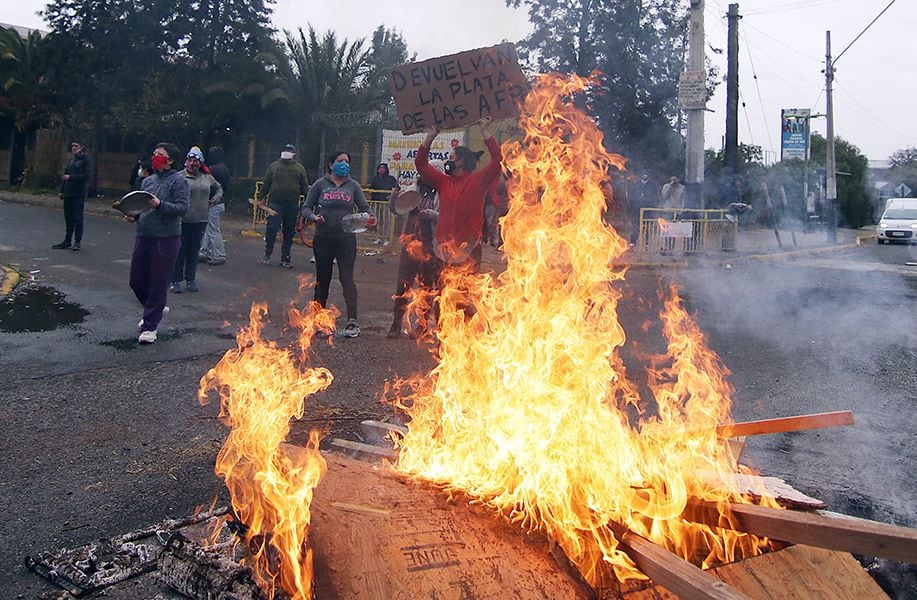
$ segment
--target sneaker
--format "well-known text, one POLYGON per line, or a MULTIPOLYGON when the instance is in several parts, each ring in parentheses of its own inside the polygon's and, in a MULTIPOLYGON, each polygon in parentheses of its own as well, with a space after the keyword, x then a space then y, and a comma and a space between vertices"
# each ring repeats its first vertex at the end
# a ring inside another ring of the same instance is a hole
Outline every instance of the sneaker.
POLYGON ((217 266, 222 265, 226 263, 226 259, 224 258, 211 258, 207 260, 207 264, 211 265, 212 266, 217 266))
POLYGON ((138 342, 141 344, 150 344, 155 342, 157 338, 157 330, 148 330, 141 332, 138 338, 138 342))
POLYGON ((343 331, 343 337, 355 338, 359 336, 360 332, 360 328, 358 324, 356 319, 349 319, 343 331))
POLYGON ((189 281, 185 284, 189 292, 199 292, 199 288, 195 281, 189 281))
POLYGON ((400 323, 393 323, 386 337, 390 339, 395 339, 400 338, 402 332, 400 323))
POLYGON ((169 289, 170 292, 176 294, 181 294, 183 291, 180 282, 176 282, 172 283, 169 289))
POLYGON ((69 249, 71 246, 70 242, 66 241, 59 243, 52 246, 53 249, 69 249))
POLYGON ((286 259, 287 260, 281 260, 280 265, 281 267, 290 269, 294 268, 290 260, 286 259))
POLYGON ((199 254, 198 259, 198 263, 208 263, 211 261, 210 257, 204 254, 199 254))
POLYGON ((72 251, 80 251, 81 249, 80 243, 79 242, 75 242, 71 248, 72 251))
MULTIPOLYGON (((163 309, 162 316, 163 318, 170 312, 170 308, 166 305, 163 309)), ((137 324, 138 328, 138 329, 142 329, 144 323, 144 319, 142 317, 137 324)))
POLYGON ((261 264, 267 265, 270 263, 271 257, 270 255, 266 255, 260 260, 261 264))

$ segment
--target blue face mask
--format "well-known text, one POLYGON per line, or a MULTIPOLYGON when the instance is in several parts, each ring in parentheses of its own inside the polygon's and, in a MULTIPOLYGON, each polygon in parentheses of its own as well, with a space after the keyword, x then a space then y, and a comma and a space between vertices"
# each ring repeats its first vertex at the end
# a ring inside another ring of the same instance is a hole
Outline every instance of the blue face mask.
POLYGON ((333 173, 338 177, 345 177, 349 175, 350 169, 350 165, 345 162, 338 162, 333 164, 333 173))

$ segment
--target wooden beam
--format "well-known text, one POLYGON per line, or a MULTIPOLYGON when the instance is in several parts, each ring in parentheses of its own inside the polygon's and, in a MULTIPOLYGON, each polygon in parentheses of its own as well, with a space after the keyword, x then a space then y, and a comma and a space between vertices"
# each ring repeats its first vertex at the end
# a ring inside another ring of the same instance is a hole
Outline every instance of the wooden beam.
POLYGON ((854 423, 852 411, 838 411, 831 412, 752 421, 717 426, 717 433, 719 437, 726 438, 751 435, 768 434, 850 425, 854 423))
POLYGON ((656 583, 663 586, 682 600, 699 600, 718 599, 727 600, 750 599, 750 597, 736 590, 711 574, 697 567, 663 548, 615 523, 608 524, 620 542, 620 549, 630 557, 641 571, 656 583))
MULTIPOLYGON (((886 524, 825 511, 805 511, 783 510, 748 504, 729 503, 726 508, 728 515, 735 524, 733 529, 791 543, 800 544, 917 564, 917 529, 886 524)), ((725 519, 721 521, 720 512, 714 502, 690 501, 684 517, 710 526, 723 525, 725 519)))
POLYGON ((375 456, 383 457, 394 460, 398 458, 398 451, 377 446, 336 438, 331 441, 332 446, 349 451, 353 451, 375 456))

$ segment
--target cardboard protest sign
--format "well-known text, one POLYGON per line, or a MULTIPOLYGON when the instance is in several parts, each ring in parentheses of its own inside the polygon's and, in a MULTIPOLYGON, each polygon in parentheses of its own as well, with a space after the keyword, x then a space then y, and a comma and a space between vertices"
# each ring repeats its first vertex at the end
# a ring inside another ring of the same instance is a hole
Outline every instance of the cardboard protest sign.
POLYGON ((516 100, 523 95, 527 86, 525 78, 518 64, 515 48, 511 43, 505 44, 393 67, 389 72, 389 81, 398 112, 401 131, 406 134, 423 131, 433 125, 441 129, 454 129, 467 126, 486 116, 496 119, 518 115, 516 100))

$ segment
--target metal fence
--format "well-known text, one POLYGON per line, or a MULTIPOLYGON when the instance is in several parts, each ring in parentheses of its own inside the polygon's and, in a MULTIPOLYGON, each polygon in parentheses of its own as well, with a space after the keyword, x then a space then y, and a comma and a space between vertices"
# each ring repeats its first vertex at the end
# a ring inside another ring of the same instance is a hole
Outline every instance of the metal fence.
POLYGON ((713 251, 735 251, 738 231, 738 221, 730 218, 727 209, 681 209, 641 208, 640 213, 639 233, 636 250, 640 255, 659 254, 689 254, 713 251))
MULTIPOLYGON (((389 212, 388 201, 376 201, 368 200, 369 205, 377 219, 378 223, 375 232, 371 235, 393 241, 397 235, 396 228, 397 216, 389 212)), ((257 230, 259 226, 266 225, 268 214, 266 210, 264 200, 261 196, 262 181, 256 181, 254 187, 254 203, 252 211, 252 229, 257 230)), ((390 190, 376 190, 368 188, 363 188, 364 193, 368 199, 372 192, 381 192, 390 193, 390 190)), ((299 207, 303 205, 305 197, 301 195, 299 199, 299 207)))

